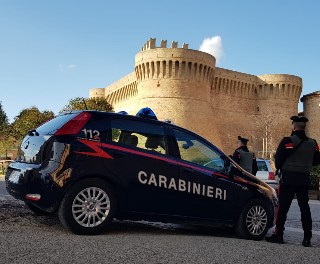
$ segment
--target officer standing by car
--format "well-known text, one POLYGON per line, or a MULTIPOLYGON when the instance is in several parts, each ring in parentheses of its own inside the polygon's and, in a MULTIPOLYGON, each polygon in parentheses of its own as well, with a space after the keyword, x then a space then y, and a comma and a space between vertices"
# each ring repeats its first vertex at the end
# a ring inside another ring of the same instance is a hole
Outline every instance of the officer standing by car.
POLYGON ((254 175, 256 175, 258 168, 255 155, 253 152, 250 152, 247 146, 248 139, 243 138, 240 136, 238 136, 238 147, 235 151, 232 157, 234 161, 240 165, 243 169, 254 175))
POLYGON ((292 116, 292 133, 290 137, 284 137, 280 143, 276 152, 275 159, 275 165, 277 169, 280 169, 280 184, 278 192, 279 200, 276 219, 276 226, 275 233, 271 236, 266 238, 267 242, 284 244, 283 233, 285 229, 284 225, 286 220, 286 216, 295 194, 296 194, 301 213, 301 220, 304 233, 304 238, 302 242, 303 246, 307 247, 311 246, 312 228, 312 221, 309 203, 308 190, 310 183, 310 174, 312 166, 319 165, 320 163, 320 155, 317 142, 313 139, 307 137, 305 133, 306 122, 308 122, 308 119, 304 117, 292 116))

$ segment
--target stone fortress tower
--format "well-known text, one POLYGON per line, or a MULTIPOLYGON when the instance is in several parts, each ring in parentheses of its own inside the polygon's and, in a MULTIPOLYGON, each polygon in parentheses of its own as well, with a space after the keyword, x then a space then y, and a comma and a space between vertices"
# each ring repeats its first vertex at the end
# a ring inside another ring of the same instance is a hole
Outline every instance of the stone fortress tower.
POLYGON ((204 52, 189 49, 187 44, 183 44, 180 49, 177 42, 173 42, 169 49, 166 41, 161 40, 161 46, 156 48, 156 39, 150 38, 135 57, 135 68, 133 72, 105 88, 96 88, 90 90, 89 98, 104 97, 113 105, 115 112, 124 110, 131 114, 136 114, 142 107, 150 107, 155 113, 159 120, 170 119, 176 124, 196 132, 210 141, 228 154, 232 153, 235 149, 238 135, 249 138, 249 145, 257 154, 264 149, 268 151, 273 150, 272 144, 277 144, 282 137, 290 133, 291 126, 290 117, 298 114, 298 104, 302 88, 302 79, 296 76, 284 74, 269 74, 256 76, 216 67, 216 60, 214 56, 204 52))
POLYGON ((306 132, 307 136, 312 138, 316 140, 319 145, 320 145, 320 91, 317 91, 312 93, 305 95, 301 98, 301 102, 303 102, 303 116, 307 117, 309 121, 308 122, 306 128, 306 132))

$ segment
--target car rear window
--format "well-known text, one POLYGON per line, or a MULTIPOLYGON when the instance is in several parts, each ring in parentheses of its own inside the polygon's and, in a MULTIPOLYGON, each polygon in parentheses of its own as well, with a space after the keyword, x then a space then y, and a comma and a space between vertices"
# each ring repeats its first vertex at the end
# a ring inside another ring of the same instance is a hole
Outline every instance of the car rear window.
POLYGON ((44 123, 37 128, 36 129, 37 132, 41 134, 53 134, 61 127, 67 122, 79 114, 80 113, 71 113, 73 114, 69 114, 61 115, 57 116, 50 120, 44 123))
POLYGON ((268 168, 265 161, 257 161, 258 171, 268 171, 268 168))
POLYGON ((136 121, 115 119, 111 123, 112 142, 115 142, 139 148, 159 152, 157 153, 166 154, 167 152, 167 148, 166 139, 164 135, 164 127, 158 125, 136 121))

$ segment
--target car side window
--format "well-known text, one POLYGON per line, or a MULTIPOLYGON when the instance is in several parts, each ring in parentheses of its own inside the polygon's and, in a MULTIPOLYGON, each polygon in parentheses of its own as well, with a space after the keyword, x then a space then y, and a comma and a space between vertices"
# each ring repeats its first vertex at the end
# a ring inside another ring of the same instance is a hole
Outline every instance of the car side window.
POLYGON ((206 144, 197 138, 191 135, 178 130, 174 130, 175 135, 180 153, 181 159, 191 162, 220 171, 225 171, 224 159, 222 158, 220 153, 206 145, 206 144))
POLYGON ((167 154, 167 148, 166 139, 164 133, 164 127, 159 125, 130 120, 120 119, 116 119, 111 121, 111 137, 108 138, 114 142, 116 142, 133 147, 154 151, 163 154, 167 154))

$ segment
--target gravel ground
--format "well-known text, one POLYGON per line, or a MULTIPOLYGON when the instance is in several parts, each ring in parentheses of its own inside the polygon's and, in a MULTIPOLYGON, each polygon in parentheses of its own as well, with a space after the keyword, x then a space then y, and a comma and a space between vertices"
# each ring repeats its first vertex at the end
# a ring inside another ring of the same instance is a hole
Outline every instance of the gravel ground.
MULTIPOLYGON (((79 264, 86 263, 140 263, 144 264, 175 263, 260 263, 319 263, 320 235, 314 235, 312 248, 305 248, 301 246, 302 234, 300 229, 292 227, 295 231, 287 230, 285 235, 286 245, 271 244, 264 241, 251 241, 239 239, 231 229, 225 228, 212 228, 188 226, 172 224, 124 221, 114 221, 110 229, 97 236, 77 236, 64 229, 60 223, 57 215, 43 216, 37 216, 28 210, 21 201, 16 200, 9 196, 2 196, 0 202, 0 263, 17 264, 42 264, 75 263, 79 264)), ((295 217, 296 211, 294 210, 290 217, 295 217)))

